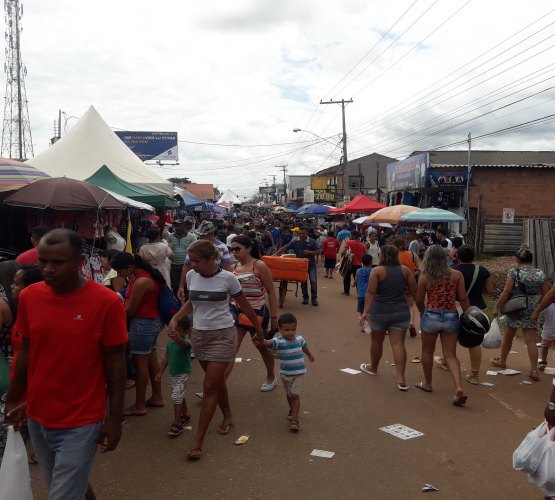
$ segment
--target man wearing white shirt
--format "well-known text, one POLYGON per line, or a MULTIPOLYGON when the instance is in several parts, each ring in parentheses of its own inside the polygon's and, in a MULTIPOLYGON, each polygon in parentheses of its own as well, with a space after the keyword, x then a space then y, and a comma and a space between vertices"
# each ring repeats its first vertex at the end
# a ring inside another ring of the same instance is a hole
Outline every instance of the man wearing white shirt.
POLYGON ((436 230, 436 237, 440 245, 442 241, 445 240, 447 241, 447 252, 449 253, 453 250, 453 245, 451 241, 446 235, 446 230, 441 228, 436 230))

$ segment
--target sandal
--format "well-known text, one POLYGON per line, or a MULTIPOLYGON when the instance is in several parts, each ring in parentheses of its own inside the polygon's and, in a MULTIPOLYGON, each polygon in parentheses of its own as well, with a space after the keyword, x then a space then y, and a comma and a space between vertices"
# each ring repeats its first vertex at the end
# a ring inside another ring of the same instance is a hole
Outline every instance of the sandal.
POLYGON ((233 424, 231 421, 230 423, 220 426, 217 430, 218 434, 223 435, 227 435, 230 431, 233 426, 233 424))
POLYGON ((538 372, 534 370, 531 370, 529 374, 529 378, 534 381, 539 382, 540 378, 538 372))
POLYGON ((478 377, 473 375, 469 373, 468 372, 465 376, 465 380, 470 383, 474 385, 479 385, 480 383, 478 377))
POLYGON ((174 423, 168 432, 168 436, 171 437, 176 437, 182 434, 183 432, 183 425, 179 425, 174 423))
POLYGON ((543 371, 544 371, 547 366, 547 362, 543 361, 539 361, 541 362, 538 362, 538 370, 543 371))
POLYGON ((416 337, 417 335, 416 329, 415 329, 414 325, 411 324, 409 327, 409 331, 410 337, 416 337))
POLYGON ((415 383, 415 387, 425 392, 429 392, 430 393, 432 392, 432 388, 427 386, 426 385, 424 382, 420 382, 416 384, 415 383))
POLYGON ((468 397, 465 395, 454 396, 453 402, 452 404, 456 406, 460 406, 460 407, 464 406, 466 402, 468 397))
POLYGON ((290 427, 291 431, 298 432, 300 428, 298 420, 291 420, 290 427))
POLYGON ((149 413, 146 409, 144 412, 140 412, 136 410, 135 406, 131 406, 125 409, 124 409, 123 413, 124 417, 135 416, 145 416, 149 413))
POLYGON ((502 363, 500 357, 493 357, 489 359, 489 361, 492 366, 497 367, 502 369, 506 369, 506 364, 502 363))
POLYGON ((189 460, 199 460, 201 457, 202 453, 202 449, 200 448, 193 448, 187 452, 187 456, 189 460))
POLYGON ((364 363, 359 366, 360 370, 370 375, 375 376, 378 374, 375 372, 370 371, 370 364, 364 364, 364 363))
POLYGON ((434 358, 434 362, 437 367, 445 371, 447 371, 449 370, 446 364, 445 363, 444 358, 441 356, 435 356, 434 358))

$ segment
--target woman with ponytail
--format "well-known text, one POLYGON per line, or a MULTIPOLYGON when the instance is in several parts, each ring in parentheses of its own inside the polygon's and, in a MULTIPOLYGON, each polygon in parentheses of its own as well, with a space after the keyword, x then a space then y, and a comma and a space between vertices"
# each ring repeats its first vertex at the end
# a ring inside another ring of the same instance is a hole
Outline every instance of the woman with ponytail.
POLYGON ((161 273, 146 262, 138 255, 123 252, 116 255, 111 262, 112 268, 118 271, 118 276, 129 280, 125 295, 125 306, 129 324, 129 346, 136 372, 136 400, 134 405, 124 410, 124 416, 143 416, 148 413, 147 407, 160 407, 164 405, 161 389, 161 382, 154 379, 159 372, 159 364, 156 352, 158 335, 163 328, 163 324, 158 314, 158 300, 160 287, 167 283, 161 273), (152 389, 152 397, 146 401, 146 393, 149 377, 152 389))

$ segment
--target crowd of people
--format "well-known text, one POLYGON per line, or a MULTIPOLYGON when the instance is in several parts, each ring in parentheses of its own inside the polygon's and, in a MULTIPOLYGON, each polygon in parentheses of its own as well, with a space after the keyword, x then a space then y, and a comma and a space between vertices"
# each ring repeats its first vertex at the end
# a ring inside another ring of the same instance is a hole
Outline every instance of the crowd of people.
MULTIPOLYGON (((356 294, 352 318, 370 338, 369 362, 359 365, 364 374, 377 376, 386 335, 391 345, 396 371, 396 388, 404 393, 411 388, 405 377, 407 358, 405 337, 421 335, 422 353, 410 361, 423 364, 423 380, 413 387, 431 393, 434 365, 449 372, 454 384, 453 406, 464 406, 467 401, 456 351, 462 313, 472 306, 484 311, 488 308, 483 295, 495 293, 492 278, 487 268, 474 263, 474 248, 464 244, 462 237, 449 238, 443 228, 425 232, 411 228, 355 227, 346 223, 317 225, 288 216, 265 215, 247 220, 235 216, 219 222, 178 217, 171 227, 150 227, 145 242, 134 254, 106 249, 101 255, 104 277, 102 285, 82 278, 83 245, 80 236, 66 229, 34 228, 32 235, 33 248, 14 261, 0 262, 0 283, 6 296, 0 300, 0 345, 3 357, 11 361, 10 390, 1 397, 4 425, 15 425, 30 442, 29 462, 38 461, 52 499, 96 498, 88 479, 98 442, 102 453, 116 449, 126 418, 147 416, 150 408, 164 406, 167 391, 174 409, 167 436, 178 438, 192 418, 186 399, 194 356, 204 373, 202 391, 196 394, 202 401, 194 438, 186 455, 193 461, 201 458, 207 431, 218 407, 223 417, 216 431, 225 436, 235 425, 227 382, 244 338, 248 333, 263 362, 266 374, 258 390, 269 393, 277 386, 275 358, 279 359, 279 376, 286 393, 290 431, 300 431, 299 412, 306 358, 315 361, 307 339, 297 333, 298 319, 290 313, 280 314, 272 273, 262 257, 289 253, 308 261, 308 279, 302 283, 302 305, 318 306, 318 266, 322 266, 324 279, 338 281, 337 294, 356 294), (177 301, 170 320, 164 320, 160 304, 169 289, 177 301), (125 389, 135 389, 134 404, 124 408, 125 389), (161 333, 168 336, 163 359, 157 358, 161 333), (163 372, 169 370, 169 390, 163 388, 163 372), (438 336, 443 355, 434 357, 438 336)), ((524 246, 517 250, 515 265, 509 270, 504 289, 493 308, 493 315, 501 318, 504 332, 500 355, 489 360, 494 367, 505 368, 515 332, 522 329, 530 361, 529 379, 539 381, 538 370, 546 368, 547 350, 555 341, 555 288, 551 288, 544 272, 532 266, 533 254, 524 246), (527 307, 512 314, 502 314, 515 286, 523 287, 528 297, 527 307), (540 362, 536 345, 541 313, 543 327, 540 362)), ((483 351, 479 345, 470 348, 471 370, 464 379, 470 384, 480 384, 483 351)), ((544 414, 550 424, 555 424, 555 388, 544 414)), ((0 455, 5 434, 0 432, 0 455)))

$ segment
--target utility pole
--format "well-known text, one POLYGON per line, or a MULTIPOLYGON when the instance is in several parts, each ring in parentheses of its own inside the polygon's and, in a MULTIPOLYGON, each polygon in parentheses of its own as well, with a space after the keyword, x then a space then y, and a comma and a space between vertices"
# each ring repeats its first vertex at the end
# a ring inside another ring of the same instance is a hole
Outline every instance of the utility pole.
POLYGON ((363 195, 363 187, 362 176, 361 167, 361 163, 358 163, 358 167, 359 185, 359 194, 363 195))
POLYGON ((286 177, 287 165, 287 164, 283 165, 277 165, 274 167, 281 169, 283 172, 283 176, 284 194, 284 204, 286 207, 288 198, 287 195, 286 177))
POLYGON ((344 194, 345 192, 345 171, 346 165, 348 161, 347 150, 347 135, 346 131, 345 110, 345 105, 354 102, 352 98, 348 100, 340 99, 342 100, 333 100, 325 101, 321 100, 319 104, 341 104, 342 112, 342 126, 343 130, 342 139, 343 150, 341 174, 342 174, 343 178, 344 194))
POLYGON ((471 134, 469 131, 468 136, 468 148, 467 167, 467 171, 466 194, 466 201, 465 205, 467 226, 466 230, 468 233, 470 222, 470 209, 469 192, 471 173, 471 134))
POLYGON ((378 159, 377 163, 376 178, 376 186, 377 200, 380 204, 381 200, 380 198, 381 198, 380 194, 381 194, 379 186, 379 181, 380 163, 378 159))

